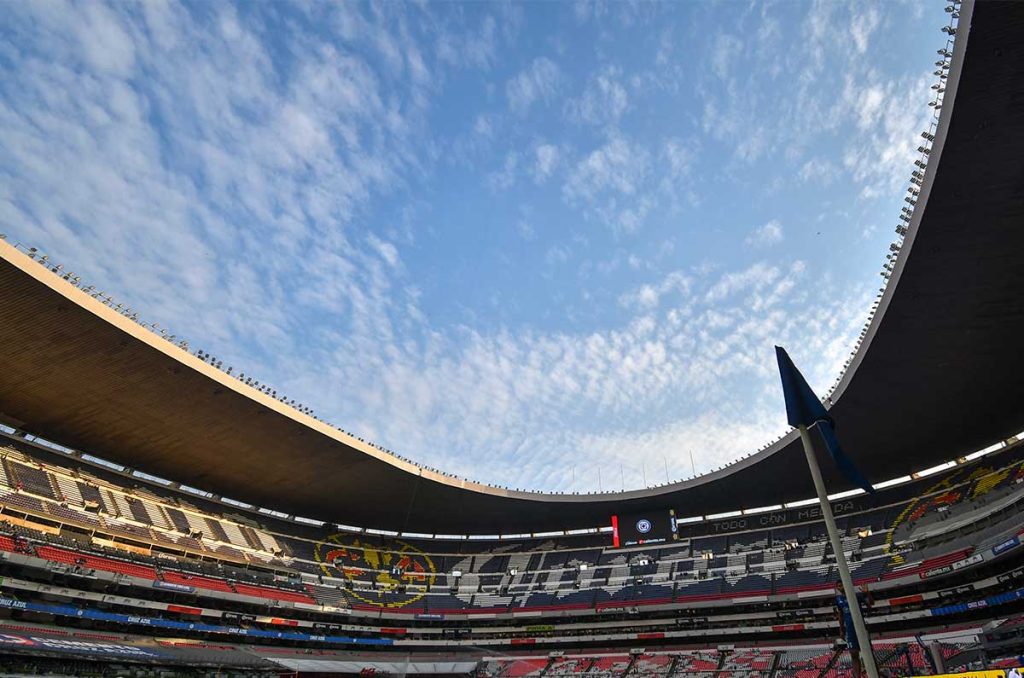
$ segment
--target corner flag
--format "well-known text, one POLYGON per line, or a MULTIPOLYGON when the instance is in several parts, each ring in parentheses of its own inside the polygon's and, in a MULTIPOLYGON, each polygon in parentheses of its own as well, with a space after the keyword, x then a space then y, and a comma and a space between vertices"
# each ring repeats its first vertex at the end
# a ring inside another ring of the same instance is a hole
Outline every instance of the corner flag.
POLYGON ((835 433, 833 420, 783 348, 775 346, 785 400, 788 424, 795 427, 803 426, 809 428, 817 424, 827 450, 835 463, 848 480, 870 493, 874 493, 874 489, 842 450, 835 433))

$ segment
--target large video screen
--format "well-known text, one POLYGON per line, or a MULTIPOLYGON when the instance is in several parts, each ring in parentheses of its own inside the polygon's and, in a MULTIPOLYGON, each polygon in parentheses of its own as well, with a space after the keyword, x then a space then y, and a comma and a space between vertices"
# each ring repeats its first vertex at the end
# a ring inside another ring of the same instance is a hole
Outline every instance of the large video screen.
POLYGON ((659 509, 645 512, 612 516, 613 538, 613 546, 617 548, 667 542, 677 539, 677 525, 674 510, 659 509))

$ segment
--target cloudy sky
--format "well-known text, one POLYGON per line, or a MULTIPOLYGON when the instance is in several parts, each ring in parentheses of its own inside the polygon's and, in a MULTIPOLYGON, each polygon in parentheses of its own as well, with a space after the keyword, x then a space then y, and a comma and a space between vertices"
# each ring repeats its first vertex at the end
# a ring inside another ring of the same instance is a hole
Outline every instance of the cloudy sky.
POLYGON ((870 309, 921 130, 926 128, 934 51, 944 45, 942 4, 904 2, 405 4, 313 3, 70 3, 36 0, 6 4, 0 22, 0 233, 43 250, 129 306, 235 367, 312 406, 321 417, 423 463, 486 482, 532 489, 587 491, 666 482, 710 469, 745 455, 785 430, 772 346, 783 343, 821 393, 833 383, 870 309))

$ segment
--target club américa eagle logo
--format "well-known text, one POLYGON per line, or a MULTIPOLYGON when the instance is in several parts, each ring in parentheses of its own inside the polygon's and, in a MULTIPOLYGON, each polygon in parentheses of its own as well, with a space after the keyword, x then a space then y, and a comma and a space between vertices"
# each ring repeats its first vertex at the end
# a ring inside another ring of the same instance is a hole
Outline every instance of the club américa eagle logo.
POLYGON ((343 577, 353 584, 352 590, 345 591, 346 595, 365 604, 386 608, 404 608, 420 600, 425 596, 423 587, 433 586, 436 578, 436 566, 427 554, 405 542, 396 539, 386 549, 362 540, 355 535, 341 533, 330 536, 315 545, 314 558, 324 575, 334 577, 343 577), (409 591, 402 587, 415 584, 415 590, 409 591), (375 588, 369 591, 371 584, 375 584, 375 588))

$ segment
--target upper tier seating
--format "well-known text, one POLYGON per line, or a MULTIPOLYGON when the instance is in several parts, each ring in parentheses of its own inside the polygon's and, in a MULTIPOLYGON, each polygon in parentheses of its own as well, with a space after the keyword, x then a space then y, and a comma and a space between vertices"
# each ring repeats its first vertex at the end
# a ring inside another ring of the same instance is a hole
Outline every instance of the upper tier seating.
MULTIPOLYGON (((316 604, 315 600, 307 593, 296 591, 287 591, 269 587, 230 582, 223 579, 195 574, 180 572, 162 567, 141 564, 121 559, 100 556, 86 552, 44 544, 35 544, 33 550, 35 555, 48 561, 89 569, 128 575, 151 581, 162 581, 173 584, 228 593, 235 593, 256 598, 316 604)), ((23 552, 15 537, 0 535, 0 550, 12 552, 23 552)))
MULTIPOLYGON (((328 564, 315 562, 324 555, 313 541, 277 534, 205 511, 180 497, 163 497, 149 490, 122 487, 86 472, 44 464, 11 447, 0 465, 0 506, 95 533, 98 545, 121 541, 145 547, 151 544, 242 566, 281 568, 321 576, 296 590, 274 584, 267 586, 240 575, 224 575, 220 572, 181 574, 162 567, 159 578, 208 590, 257 596, 285 602, 348 605, 358 610, 387 609, 411 614, 430 611, 438 613, 629 607, 829 590, 837 579, 834 557, 819 522, 683 539, 677 542, 627 550, 586 546, 570 550, 554 540, 496 544, 492 553, 424 553, 421 549, 463 548, 464 544, 391 541, 368 535, 343 537, 328 564), (459 580, 448 576, 454 569, 463 572, 459 580)), ((929 481, 935 494, 890 505, 880 499, 872 510, 839 516, 840 527, 846 531, 843 542, 857 584, 913 575, 917 570, 938 567, 964 557, 968 551, 950 545, 890 555, 893 537, 888 525, 905 523, 922 506, 947 509, 966 502, 981 503, 1001 492, 1020 491, 1024 446, 1006 453, 1002 469, 982 462, 956 468, 929 481)), ((899 486, 878 495, 907 496, 908 487, 899 486)))

